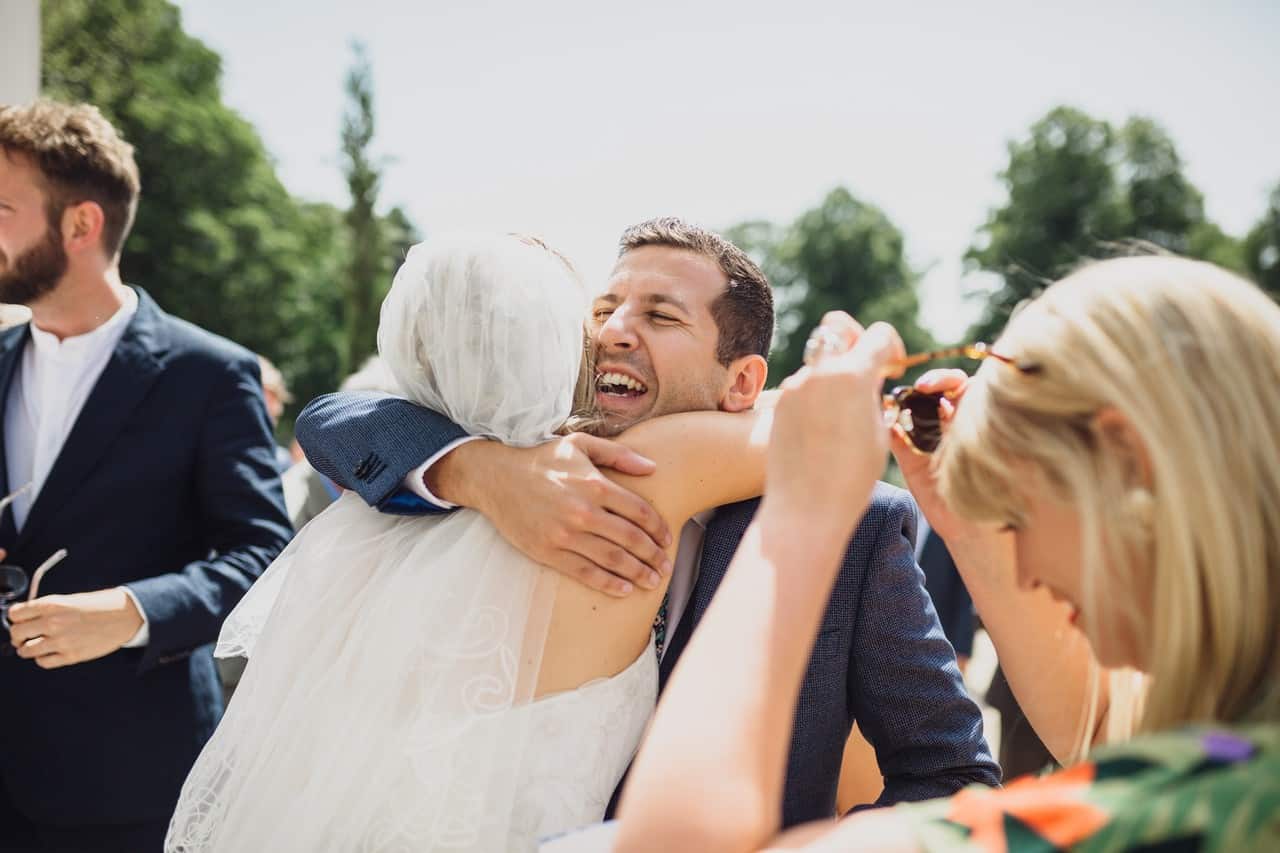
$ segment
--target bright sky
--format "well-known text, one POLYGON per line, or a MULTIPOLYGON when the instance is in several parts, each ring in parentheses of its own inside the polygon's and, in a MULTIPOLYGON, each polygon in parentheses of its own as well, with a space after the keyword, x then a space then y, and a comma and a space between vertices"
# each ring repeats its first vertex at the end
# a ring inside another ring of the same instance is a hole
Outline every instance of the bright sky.
POLYGON ((1212 217, 1230 232, 1240 234, 1262 215, 1268 190, 1280 179, 1280 3, 1270 0, 1033 3, 1027 2, 712 2, 652 0, 622 4, 582 0, 427 2, 308 0, 181 0, 185 28, 223 55, 225 99, 258 127, 292 193, 345 205, 337 152, 350 40, 366 42, 375 74, 378 133, 374 149, 388 159, 382 199, 405 207, 424 233, 454 228, 530 231, 570 254, 591 281, 604 282, 622 228, 653 215, 674 214, 719 229, 751 217, 787 222, 840 184, 881 207, 905 233, 911 262, 928 271, 922 289, 923 321, 943 341, 960 336, 978 307, 960 295, 981 278, 963 279, 961 257, 1000 192, 995 175, 1007 161, 1006 144, 1054 105, 1065 102, 1117 123, 1136 112, 1154 117, 1172 134, 1212 217))

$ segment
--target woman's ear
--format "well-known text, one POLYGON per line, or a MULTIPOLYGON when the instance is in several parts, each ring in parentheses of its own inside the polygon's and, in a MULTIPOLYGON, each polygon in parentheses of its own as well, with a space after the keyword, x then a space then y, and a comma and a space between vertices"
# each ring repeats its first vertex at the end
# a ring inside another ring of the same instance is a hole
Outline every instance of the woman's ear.
POLYGON ((745 411, 752 408, 763 389, 767 378, 768 366, 765 358, 757 354, 740 357, 729 365, 729 375, 732 381, 721 402, 721 410, 731 412, 745 411))
POLYGON ((1108 406, 1101 409, 1092 419, 1092 427, 1107 444, 1129 463, 1131 486, 1150 490, 1153 485, 1153 473, 1149 454, 1145 443, 1139 435, 1130 420, 1116 408, 1108 406))

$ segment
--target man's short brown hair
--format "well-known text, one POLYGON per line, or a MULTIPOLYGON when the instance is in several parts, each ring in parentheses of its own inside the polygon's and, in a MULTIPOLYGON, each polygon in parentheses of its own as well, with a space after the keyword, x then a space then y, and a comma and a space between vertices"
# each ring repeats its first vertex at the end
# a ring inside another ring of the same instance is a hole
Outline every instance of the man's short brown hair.
POLYGON ((717 360, 726 367, 735 359, 752 353, 768 357, 774 326, 774 308, 771 288, 762 270, 739 248, 718 234, 672 217, 662 217, 631 226, 621 236, 619 256, 642 246, 655 245, 689 250, 715 260, 728 279, 727 288, 710 306, 718 331, 717 360))
POLYGON ((132 224, 140 191, 140 179, 132 148, 96 108, 87 104, 68 105, 49 100, 39 100, 24 106, 0 106, 0 148, 7 157, 17 152, 29 157, 44 179, 47 199, 46 210, 51 226, 57 227, 66 206, 87 201, 98 203, 104 214, 102 245, 109 258, 118 254, 132 224))

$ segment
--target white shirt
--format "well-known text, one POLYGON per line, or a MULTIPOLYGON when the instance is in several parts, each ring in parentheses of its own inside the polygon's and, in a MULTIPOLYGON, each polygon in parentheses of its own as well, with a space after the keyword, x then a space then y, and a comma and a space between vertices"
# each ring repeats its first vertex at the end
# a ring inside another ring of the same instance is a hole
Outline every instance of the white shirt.
MULTIPOLYGON (((707 525, 716 510, 712 509, 697 514, 682 528, 667 595, 667 638, 673 636, 681 618, 688 606, 700 569, 700 558, 707 525)), ((457 505, 437 497, 425 486, 425 472, 446 454, 462 444, 481 437, 467 436, 447 445, 406 476, 404 486, 427 502, 443 509, 453 509, 457 505)))
MULTIPOLYGON (((132 288, 126 288, 124 304, 105 322, 86 334, 61 339, 31 323, 29 337, 7 397, 4 418, 5 458, 11 491, 29 482, 32 487, 14 500, 10 507, 16 529, 21 530, 81 411, 137 309, 138 299, 132 288)), ((142 616, 143 625, 125 647, 145 646, 149 638, 148 620, 135 596, 124 588, 142 616)))

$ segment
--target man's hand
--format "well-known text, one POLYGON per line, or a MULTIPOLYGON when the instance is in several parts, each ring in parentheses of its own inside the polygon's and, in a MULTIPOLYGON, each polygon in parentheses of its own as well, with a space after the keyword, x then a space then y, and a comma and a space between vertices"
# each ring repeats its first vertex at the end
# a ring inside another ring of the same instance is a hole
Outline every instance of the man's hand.
POLYGON ((34 660, 41 668, 50 669, 81 663, 105 656, 119 649, 134 636, 143 624, 143 619, 127 593, 120 587, 98 591, 66 595, 53 595, 40 597, 31 602, 14 604, 9 611, 11 641, 20 657, 34 660))
POLYGON ((598 591, 621 597, 633 591, 635 583, 652 590, 672 569, 664 551, 672 539, 665 522, 648 502, 600 474, 601 467, 637 477, 652 474, 655 464, 618 443, 585 434, 576 434, 530 448, 511 448, 494 441, 472 441, 453 450, 427 470, 427 486, 434 494, 484 513, 506 540, 527 556, 598 591))

